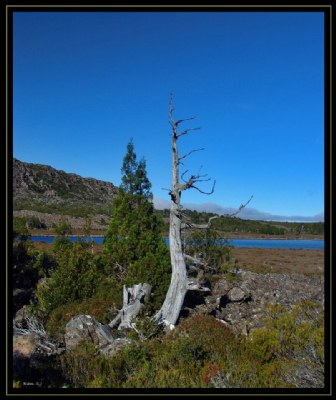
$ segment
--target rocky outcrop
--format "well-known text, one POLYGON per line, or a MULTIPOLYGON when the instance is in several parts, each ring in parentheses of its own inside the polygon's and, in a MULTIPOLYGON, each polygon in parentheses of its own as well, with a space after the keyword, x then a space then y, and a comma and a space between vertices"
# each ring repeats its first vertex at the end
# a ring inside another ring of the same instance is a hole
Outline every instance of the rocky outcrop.
POLYGON ((322 311, 324 306, 324 277, 320 275, 316 275, 290 274, 292 275, 271 273, 265 274, 260 274, 241 270, 232 275, 228 278, 222 275, 213 287, 211 295, 206 296, 198 294, 193 294, 193 297, 187 297, 185 303, 182 313, 182 317, 187 317, 194 314, 211 314, 240 333, 247 333, 251 330, 263 326, 267 313, 267 306, 273 304, 279 304, 289 310, 296 304, 304 300, 312 300, 322 311))
POLYGON ((66 350, 71 350, 77 346, 81 341, 85 340, 94 343, 99 351, 107 356, 109 356, 129 344, 134 342, 126 337, 125 331, 134 329, 142 340, 146 338, 138 330, 134 322, 144 305, 149 299, 151 292, 151 285, 145 283, 141 283, 129 288, 123 285, 123 306, 114 319, 107 326, 100 323, 93 317, 89 315, 78 315, 72 318, 67 324, 65 328, 65 338, 66 350), (111 329, 118 326, 118 331, 111 329), (120 332, 121 329, 125 332, 120 332))
POLYGON ((80 341, 84 340, 88 340, 94 343, 99 347, 103 347, 110 343, 114 341, 114 337, 112 336, 112 332, 108 325, 103 325, 90 315, 79 315, 72 318, 67 324, 65 330, 65 339, 66 349, 70 350, 77 346, 80 341))
POLYGON ((71 350, 84 340, 94 343, 99 351, 107 356, 110 356, 127 345, 133 342, 133 341, 120 334, 116 337, 116 332, 112 332, 112 330, 108 325, 104 325, 100 323, 93 317, 89 315, 79 315, 72 318, 66 325, 64 340, 65 338, 66 351, 71 350))
MULTIPOLYGON (((13 189, 14 209, 31 209, 35 205, 41 205, 44 209, 48 206, 56 206, 65 205, 73 208, 77 205, 82 207, 85 206, 91 208, 95 211, 99 210, 106 210, 108 214, 108 207, 119 189, 111 183, 91 178, 84 178, 76 174, 70 173, 55 169, 47 165, 35 164, 22 162, 14 158, 13 161, 13 189)), ((99 212, 90 212, 96 214, 99 212)))

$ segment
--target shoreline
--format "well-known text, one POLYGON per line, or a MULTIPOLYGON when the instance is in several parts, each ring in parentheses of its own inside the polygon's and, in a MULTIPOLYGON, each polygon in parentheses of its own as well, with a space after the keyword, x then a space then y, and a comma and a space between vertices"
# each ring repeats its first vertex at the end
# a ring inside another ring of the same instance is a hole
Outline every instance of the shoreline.
MULTIPOLYGON (((231 237, 227 237, 219 238, 219 240, 273 240, 323 240, 324 242, 324 238, 315 238, 317 237, 311 238, 305 238, 301 237, 297 238, 281 237, 257 237, 253 236, 249 237, 239 236, 233 236, 231 237)), ((72 234, 70 235, 65 235, 65 237, 72 237, 91 238, 103 238, 106 236, 102 235, 88 235, 72 234)), ((50 234, 38 233, 33 233, 29 236, 31 236, 55 237, 59 235, 50 234)), ((164 236, 162 237, 166 237, 168 236, 164 236)))
MULTIPOLYGON (((325 269, 330 268, 325 262, 325 249, 302 249, 280 248, 247 248, 233 247, 231 255, 233 264, 237 259, 238 267, 250 271, 261 273, 285 273, 324 274, 325 269)), ((48 252, 52 252, 51 243, 41 242, 33 242, 34 248, 48 252)), ((95 254, 100 254, 103 250, 103 244, 94 243, 93 250, 95 254)))
MULTIPOLYGON (((230 236, 225 236, 219 239, 228 240, 235 239, 250 240, 307 240, 325 240, 324 236, 320 235, 302 235, 298 237, 294 236, 265 235, 251 234, 247 234, 241 233, 243 234, 230 234, 230 236)), ((93 238, 103 238, 106 236, 102 234, 83 235, 85 234, 77 233, 79 234, 74 234, 64 235, 67 237, 79 237, 86 238, 84 237, 93 238)), ((37 236, 54 237, 58 236, 55 234, 45 233, 42 231, 33 231, 29 234, 32 236, 37 236)), ((161 235, 164 237, 168 237, 168 235, 161 235)))

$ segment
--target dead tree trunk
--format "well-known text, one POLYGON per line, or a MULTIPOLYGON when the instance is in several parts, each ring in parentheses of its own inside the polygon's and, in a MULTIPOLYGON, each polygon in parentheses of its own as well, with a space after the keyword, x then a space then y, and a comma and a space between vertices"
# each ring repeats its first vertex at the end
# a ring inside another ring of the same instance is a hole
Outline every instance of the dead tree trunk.
POLYGON ((132 324, 134 323, 135 319, 138 315, 151 294, 151 285, 144 283, 145 284, 140 283, 128 289, 124 284, 123 289, 123 306, 116 317, 109 323, 110 328, 114 328, 121 320, 118 328, 119 330, 123 328, 132 329, 134 328, 132 324))
MULTIPOLYGON (((180 313, 184 300, 186 294, 188 290, 210 290, 201 286, 194 280, 188 280, 184 251, 183 251, 181 235, 182 223, 181 196, 182 191, 192 188, 194 188, 205 194, 211 194, 214 189, 214 184, 211 192, 207 193, 194 186, 196 182, 207 181, 210 179, 201 179, 206 175, 191 175, 188 181, 181 184, 179 180, 179 166, 182 160, 192 153, 204 149, 199 149, 193 150, 182 156, 178 155, 177 141, 182 136, 193 130, 200 128, 193 128, 187 129, 179 133, 177 132, 179 124, 186 120, 179 120, 175 121, 173 118, 173 111, 172 98, 171 96, 169 115, 172 132, 171 140, 172 146, 172 187, 169 193, 171 198, 170 209, 170 219, 169 240, 172 271, 172 275, 170 285, 164 302, 156 317, 159 322, 163 322, 167 325, 175 325, 180 313)), ((185 171, 181 178, 185 175, 187 171, 185 171)), ((187 119, 188 120, 194 119, 194 117, 187 119)))
POLYGON ((175 324, 179 316, 187 290, 187 273, 183 253, 181 235, 181 211, 180 204, 181 190, 179 186, 179 164, 177 148, 177 137, 176 130, 177 124, 174 122, 172 137, 172 189, 170 192, 171 199, 170 210, 170 220, 169 237, 170 253, 172 269, 172 273, 171 282, 164 302, 158 314, 158 319, 166 322, 166 324, 175 324))

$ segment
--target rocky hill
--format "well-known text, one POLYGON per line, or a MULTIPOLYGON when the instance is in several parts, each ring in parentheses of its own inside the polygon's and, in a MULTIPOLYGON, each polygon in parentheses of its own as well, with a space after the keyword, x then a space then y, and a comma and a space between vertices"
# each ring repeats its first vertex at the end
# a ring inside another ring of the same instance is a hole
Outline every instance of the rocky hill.
MULTIPOLYGON (((54 224, 58 224, 61 219, 65 216, 74 229, 81 229, 85 223, 85 216, 92 215, 92 227, 99 230, 107 228, 107 222, 111 214, 111 202, 119 189, 111 183, 91 178, 85 178, 73 173, 68 173, 45 165, 22 162, 13 158, 13 197, 14 217, 25 218, 36 217, 49 228, 54 224)), ((260 237, 270 236, 285 238, 324 238, 324 222, 313 223, 258 221, 223 216, 214 220, 213 227, 224 234, 233 237, 260 237)), ((199 224, 206 223, 213 214, 185 209, 184 213, 190 221, 199 224)), ((167 232, 169 228, 169 210, 155 210, 164 222, 163 232, 167 232)))
POLYGON ((84 178, 76 174, 64 172, 46 165, 26 163, 13 158, 13 203, 14 211, 21 210, 30 210, 48 213, 54 213, 67 214, 75 216, 83 216, 87 214, 108 214, 111 206, 111 201, 119 189, 111 183, 91 178, 84 178))

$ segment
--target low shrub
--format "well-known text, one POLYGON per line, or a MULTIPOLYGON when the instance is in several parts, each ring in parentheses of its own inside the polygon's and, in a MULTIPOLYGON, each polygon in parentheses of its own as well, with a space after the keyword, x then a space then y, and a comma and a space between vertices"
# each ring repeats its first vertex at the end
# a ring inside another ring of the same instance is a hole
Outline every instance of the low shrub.
POLYGON ((263 328, 255 329, 249 337, 236 336, 230 329, 211 316, 194 316, 182 322, 169 334, 132 345, 125 348, 107 359, 97 353, 94 345, 83 343, 63 357, 63 366, 68 379, 77 387, 95 387, 126 388, 275 388, 299 387, 304 384, 302 376, 308 377, 308 387, 321 387, 323 375, 321 368, 323 361, 323 331, 312 305, 300 304, 289 312, 280 307, 270 308, 270 317, 263 328))

